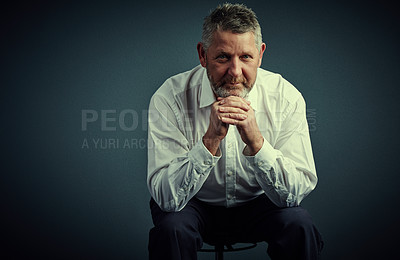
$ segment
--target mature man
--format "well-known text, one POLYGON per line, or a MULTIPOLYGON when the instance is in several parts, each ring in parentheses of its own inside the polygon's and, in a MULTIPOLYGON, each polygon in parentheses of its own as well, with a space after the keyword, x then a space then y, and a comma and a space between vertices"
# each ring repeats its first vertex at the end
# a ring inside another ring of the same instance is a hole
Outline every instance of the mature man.
POLYGON ((272 259, 317 259, 322 247, 321 237, 306 210, 299 206, 301 200, 315 188, 317 180, 307 124, 305 103, 300 93, 288 82, 279 75, 259 68, 266 47, 261 38, 261 30, 254 12, 243 5, 225 4, 216 8, 204 21, 202 40, 197 47, 199 58, 201 64, 190 71, 172 77, 163 84, 152 97, 149 109, 148 187, 152 196, 150 204, 154 225, 150 232, 149 245, 150 259, 197 259, 197 250, 201 248, 204 239, 215 228, 228 232, 239 241, 267 241, 268 252, 272 259))

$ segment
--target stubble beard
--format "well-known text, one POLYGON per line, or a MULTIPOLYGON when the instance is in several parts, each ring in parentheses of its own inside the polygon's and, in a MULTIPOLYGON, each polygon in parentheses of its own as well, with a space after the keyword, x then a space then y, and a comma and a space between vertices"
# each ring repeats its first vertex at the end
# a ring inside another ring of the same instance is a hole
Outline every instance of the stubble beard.
POLYGON ((254 84, 249 84, 246 79, 242 77, 238 78, 223 78, 218 82, 215 81, 209 72, 208 67, 207 65, 207 75, 209 79, 211 86, 212 89, 214 93, 217 97, 225 98, 229 96, 237 96, 243 98, 247 98, 249 93, 251 90, 254 84), (241 83, 241 86, 231 87, 233 86, 227 86, 227 84, 241 83), (241 89, 241 91, 237 90, 241 89))

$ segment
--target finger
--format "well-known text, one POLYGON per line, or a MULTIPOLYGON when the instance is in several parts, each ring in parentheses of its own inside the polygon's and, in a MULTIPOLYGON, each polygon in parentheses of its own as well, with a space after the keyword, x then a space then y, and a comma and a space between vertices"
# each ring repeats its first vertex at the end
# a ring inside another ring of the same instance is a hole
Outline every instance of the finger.
POLYGON ((228 118, 242 121, 246 119, 247 119, 247 115, 246 114, 234 113, 221 113, 219 114, 219 118, 222 122, 224 118, 228 118))
POLYGON ((239 108, 245 111, 249 111, 251 109, 249 105, 246 103, 242 101, 235 101, 229 100, 231 101, 223 100, 221 101, 220 102, 220 106, 229 107, 234 107, 239 108))
POLYGON ((220 106, 218 108, 218 112, 223 113, 236 113, 245 114, 246 111, 241 108, 232 107, 220 106))
POLYGON ((240 124, 241 121, 236 119, 226 117, 222 117, 222 120, 221 121, 226 124, 232 125, 236 125, 240 124))

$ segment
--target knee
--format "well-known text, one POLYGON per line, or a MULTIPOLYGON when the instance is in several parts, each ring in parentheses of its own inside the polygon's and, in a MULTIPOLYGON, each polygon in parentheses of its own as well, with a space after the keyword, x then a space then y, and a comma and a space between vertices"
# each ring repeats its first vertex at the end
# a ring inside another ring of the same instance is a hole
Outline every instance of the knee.
POLYGON ((194 233, 197 231, 194 223, 188 219, 180 217, 178 213, 169 213, 158 223, 156 227, 159 231, 160 232, 164 233, 170 236, 189 237, 194 233))
POLYGON ((300 207, 295 207, 283 210, 284 213, 281 216, 282 229, 277 240, 272 243, 274 245, 269 248, 270 253, 274 255, 276 254, 281 255, 281 259, 317 259, 322 249, 323 245, 322 237, 315 226, 309 213, 304 209, 300 207))
POLYGON ((313 233, 316 231, 315 226, 310 215, 309 214, 306 210, 300 207, 295 207, 289 212, 288 213, 285 217, 286 228, 288 229, 295 234, 302 235, 313 233))

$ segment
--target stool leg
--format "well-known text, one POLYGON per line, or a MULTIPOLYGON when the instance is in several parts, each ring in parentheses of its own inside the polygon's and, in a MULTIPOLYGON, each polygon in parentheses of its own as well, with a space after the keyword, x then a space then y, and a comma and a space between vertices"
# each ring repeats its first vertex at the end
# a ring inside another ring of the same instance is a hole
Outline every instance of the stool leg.
POLYGON ((223 246, 219 245, 216 245, 215 248, 215 260, 223 260, 223 254, 224 246, 222 245, 223 246))

